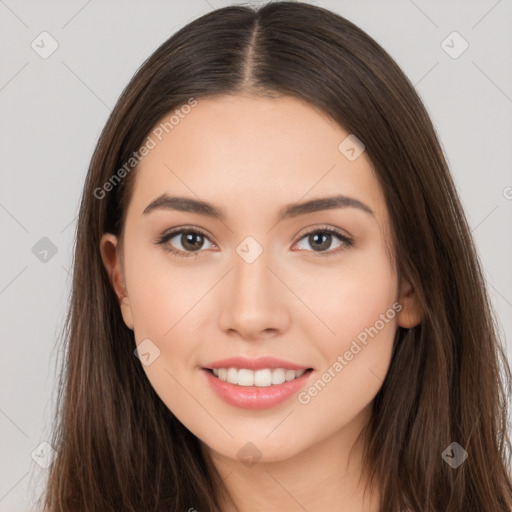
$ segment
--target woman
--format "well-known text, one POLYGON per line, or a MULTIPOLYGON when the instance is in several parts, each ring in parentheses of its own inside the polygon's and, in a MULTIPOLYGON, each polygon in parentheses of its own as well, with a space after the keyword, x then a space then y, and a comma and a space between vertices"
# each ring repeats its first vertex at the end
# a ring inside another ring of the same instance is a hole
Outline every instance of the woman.
POLYGON ((507 396, 510 391, 510 371, 499 340, 470 231, 433 126, 415 90, 390 56, 371 37, 342 17, 313 5, 281 1, 258 8, 236 7, 220 8, 188 24, 157 49, 125 88, 98 142, 85 184, 78 224, 72 299, 67 325, 68 351, 62 376, 58 427, 52 443, 59 453, 50 471, 45 501, 46 510, 184 511, 323 510, 328 507, 353 511, 510 511, 512 502, 508 457, 507 396))

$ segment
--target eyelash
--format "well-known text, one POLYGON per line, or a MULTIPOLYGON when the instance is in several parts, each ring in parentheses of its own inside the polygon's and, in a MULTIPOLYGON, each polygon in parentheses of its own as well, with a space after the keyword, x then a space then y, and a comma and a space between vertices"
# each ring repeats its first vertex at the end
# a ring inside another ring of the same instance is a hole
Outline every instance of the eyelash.
MULTIPOLYGON (((162 245, 164 250, 172 254, 177 257, 191 257, 196 258, 202 250, 194 251, 185 251, 174 249, 168 245, 166 245, 168 241, 177 235, 187 233, 198 234, 208 239, 210 238, 202 231, 196 228, 189 228, 183 227, 163 234, 154 242, 158 245, 162 245)), ((356 244, 353 239, 345 235, 340 231, 334 228, 324 228, 320 227, 305 233, 299 238, 299 241, 313 234, 319 233, 335 235, 342 243, 342 246, 334 250, 324 251, 307 251, 312 252, 321 257, 333 255, 352 247, 356 244)))

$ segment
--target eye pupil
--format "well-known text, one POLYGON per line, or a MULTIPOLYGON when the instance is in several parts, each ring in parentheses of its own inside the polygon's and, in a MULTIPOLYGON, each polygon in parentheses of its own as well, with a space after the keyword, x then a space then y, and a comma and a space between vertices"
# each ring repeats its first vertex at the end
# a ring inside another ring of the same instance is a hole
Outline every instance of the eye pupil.
POLYGON ((203 241, 203 235, 196 233, 189 233, 182 235, 182 240, 186 241, 182 243, 183 247, 187 250, 195 251, 201 248, 203 241))
POLYGON ((332 234, 328 233, 324 233, 318 232, 313 234, 309 237, 310 239, 311 247, 315 248, 315 246, 321 250, 327 249, 330 247, 332 234), (315 245, 318 243, 318 239, 321 239, 319 245, 315 245))

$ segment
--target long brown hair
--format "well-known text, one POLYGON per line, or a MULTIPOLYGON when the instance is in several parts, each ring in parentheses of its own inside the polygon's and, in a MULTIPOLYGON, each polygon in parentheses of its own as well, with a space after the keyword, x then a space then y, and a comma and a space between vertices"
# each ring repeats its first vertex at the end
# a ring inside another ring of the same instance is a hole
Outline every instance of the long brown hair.
POLYGON ((390 56, 369 35, 344 18, 317 6, 292 2, 274 2, 255 8, 236 6, 217 9, 186 25, 158 48, 139 69, 122 94, 108 120, 95 149, 85 183, 77 227, 71 302, 63 337, 66 345, 59 387, 57 419, 51 443, 58 452, 50 470, 43 504, 49 511, 183 511, 191 509, 213 512, 219 510, 224 486, 198 439, 178 421, 154 392, 134 352, 134 336, 122 320, 119 305, 100 255, 99 240, 106 231, 121 236, 136 169, 125 166, 160 119, 191 100, 227 94, 288 95, 303 99, 363 141, 383 191, 390 215, 398 272, 415 288, 423 311, 421 324, 409 330, 398 328, 390 369, 375 399, 371 419, 366 428, 365 463, 369 483, 379 482, 382 512, 474 511, 495 512, 512 510, 507 410, 510 391, 510 372, 470 231, 432 123, 413 86, 390 56), (455 469, 442 456, 454 441, 468 453, 467 459, 455 469))

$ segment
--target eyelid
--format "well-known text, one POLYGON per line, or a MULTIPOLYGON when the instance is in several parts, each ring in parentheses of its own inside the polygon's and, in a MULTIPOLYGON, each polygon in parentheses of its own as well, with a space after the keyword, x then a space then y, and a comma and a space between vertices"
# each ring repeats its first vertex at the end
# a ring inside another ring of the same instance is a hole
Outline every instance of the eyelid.
POLYGON ((193 225, 182 225, 184 226, 179 226, 165 230, 161 234, 157 236, 156 240, 160 240, 167 237, 178 234, 182 232, 195 232, 204 236, 210 239, 210 235, 203 229, 193 225))
POLYGON ((353 240, 353 237, 349 233, 342 229, 328 224, 316 224, 312 226, 309 226, 300 232, 297 236, 299 240, 305 236, 319 231, 325 231, 334 233, 340 236, 340 237, 353 240))

